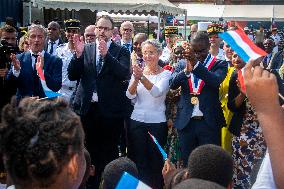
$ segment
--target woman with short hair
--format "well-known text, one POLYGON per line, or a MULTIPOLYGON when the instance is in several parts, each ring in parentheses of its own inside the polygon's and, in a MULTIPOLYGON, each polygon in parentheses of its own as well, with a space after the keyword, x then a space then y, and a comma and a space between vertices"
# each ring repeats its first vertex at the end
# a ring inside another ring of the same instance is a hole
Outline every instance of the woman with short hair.
POLYGON ((145 64, 144 68, 135 63, 133 66, 133 74, 128 89, 126 93, 127 97, 135 102, 134 109, 131 116, 131 123, 128 131, 129 147, 129 151, 130 157, 137 165, 140 177, 141 180, 153 188, 162 188, 163 184, 162 173, 163 161, 162 156, 150 137, 148 133, 149 132, 156 137, 161 146, 165 145, 167 137, 167 128, 165 112, 166 107, 165 102, 166 95, 169 89, 169 81, 171 74, 171 72, 167 70, 163 70, 158 64, 159 58, 162 52, 162 46, 157 40, 148 40, 142 43, 142 53, 145 64))

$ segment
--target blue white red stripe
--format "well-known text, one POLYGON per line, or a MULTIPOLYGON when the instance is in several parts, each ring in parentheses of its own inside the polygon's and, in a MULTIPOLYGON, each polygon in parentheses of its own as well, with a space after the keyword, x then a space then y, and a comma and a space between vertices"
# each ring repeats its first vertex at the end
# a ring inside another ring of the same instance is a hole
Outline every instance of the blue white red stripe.
POLYGON ((247 62, 251 59, 255 60, 256 59, 263 56, 266 56, 267 54, 265 51, 258 47, 251 41, 247 35, 243 30, 239 29, 235 30, 234 30, 221 33, 219 35, 226 43, 230 45, 233 50, 243 59, 243 61, 247 62))
POLYGON ((133 176, 126 172, 124 172, 119 182, 116 187, 116 189, 150 189, 152 188, 148 186, 133 176))
POLYGON ((159 150, 163 157, 164 162, 166 159, 167 161, 167 154, 166 153, 160 145, 155 137, 149 132, 148 133, 152 139, 153 141, 157 146, 159 150))
POLYGON ((46 83, 44 73, 41 67, 39 67, 38 69, 37 67, 37 72, 39 77, 40 77, 41 84, 43 88, 43 90, 47 98, 53 98, 57 97, 62 96, 62 94, 55 92, 54 92, 48 88, 46 83))

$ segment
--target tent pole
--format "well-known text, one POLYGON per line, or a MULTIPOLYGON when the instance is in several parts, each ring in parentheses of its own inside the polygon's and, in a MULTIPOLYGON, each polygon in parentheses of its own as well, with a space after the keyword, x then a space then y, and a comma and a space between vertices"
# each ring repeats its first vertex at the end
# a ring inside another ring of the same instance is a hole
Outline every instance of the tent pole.
POLYGON ((32 1, 30 0, 29 5, 29 24, 33 23, 32 22, 32 1))
POLYGON ((158 27, 157 38, 158 42, 160 38, 160 21, 161 19, 160 18, 161 14, 160 16, 160 11, 158 11, 158 27))
POLYGON ((188 39, 187 38, 186 36, 187 22, 187 12, 185 9, 184 13, 185 17, 184 18, 184 40, 188 39))

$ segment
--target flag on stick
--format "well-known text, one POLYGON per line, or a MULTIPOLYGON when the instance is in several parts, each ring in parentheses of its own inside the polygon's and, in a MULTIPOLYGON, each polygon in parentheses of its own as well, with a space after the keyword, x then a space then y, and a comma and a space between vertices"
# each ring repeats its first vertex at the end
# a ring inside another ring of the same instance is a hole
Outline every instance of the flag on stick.
POLYGON ((155 137, 152 135, 151 134, 149 131, 148 133, 152 139, 153 141, 157 146, 163 157, 164 162, 167 158, 167 154, 166 153, 160 145, 155 137))

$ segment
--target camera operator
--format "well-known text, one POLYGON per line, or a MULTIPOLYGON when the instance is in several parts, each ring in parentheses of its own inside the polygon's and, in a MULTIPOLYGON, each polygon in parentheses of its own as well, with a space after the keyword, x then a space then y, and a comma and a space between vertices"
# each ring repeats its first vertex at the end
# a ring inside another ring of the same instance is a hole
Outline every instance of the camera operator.
POLYGON ((16 87, 14 82, 5 80, 6 76, 11 65, 10 62, 11 62, 10 57, 9 59, 11 53, 15 53, 18 51, 17 42, 17 33, 15 28, 9 25, 4 25, 0 30, 1 43, 0 46, 0 98, 0 110, 1 112, 3 106, 9 102, 11 97, 16 94, 16 87))

